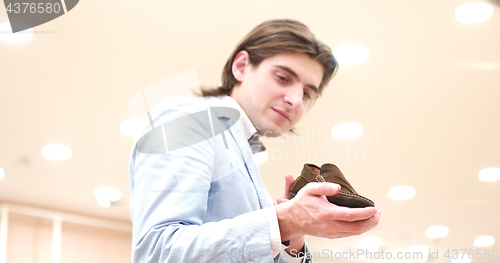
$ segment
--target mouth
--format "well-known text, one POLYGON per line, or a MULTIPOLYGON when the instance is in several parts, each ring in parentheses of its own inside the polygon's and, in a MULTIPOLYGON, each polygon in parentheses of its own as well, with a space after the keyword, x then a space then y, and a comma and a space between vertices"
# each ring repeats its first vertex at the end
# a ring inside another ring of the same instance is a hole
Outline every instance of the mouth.
POLYGON ((290 121, 290 115, 287 113, 283 111, 275 109, 272 109, 278 116, 279 117, 282 119, 290 121))

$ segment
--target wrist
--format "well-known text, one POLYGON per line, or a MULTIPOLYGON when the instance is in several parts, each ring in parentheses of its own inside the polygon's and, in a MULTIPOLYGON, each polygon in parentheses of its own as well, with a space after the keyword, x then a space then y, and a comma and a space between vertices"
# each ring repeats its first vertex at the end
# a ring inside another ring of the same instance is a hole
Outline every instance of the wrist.
POLYGON ((305 237, 304 236, 300 236, 296 238, 292 240, 291 240, 290 244, 285 250, 289 255, 294 256, 294 254, 297 255, 301 252, 304 253, 305 239, 305 237))
POLYGON ((299 236, 301 235, 296 231, 296 227, 294 227, 294 222, 291 218, 290 213, 291 209, 290 204, 292 202, 284 202, 286 203, 279 204, 276 206, 276 210, 280 234, 282 242, 291 240, 299 236))

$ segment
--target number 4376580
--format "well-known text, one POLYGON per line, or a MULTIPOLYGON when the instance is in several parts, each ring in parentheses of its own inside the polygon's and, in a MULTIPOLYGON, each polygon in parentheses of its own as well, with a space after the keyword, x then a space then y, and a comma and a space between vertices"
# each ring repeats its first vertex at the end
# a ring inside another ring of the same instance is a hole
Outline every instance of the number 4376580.
POLYGON ((51 4, 53 3, 13 3, 15 4, 9 3, 6 10, 9 13, 13 13, 11 12, 18 13, 57 13, 61 12, 61 7, 59 3, 51 4))
POLYGON ((498 257, 498 250, 496 249, 491 250, 489 249, 452 249, 451 252, 448 248, 443 256, 448 259, 451 257, 453 259, 475 259, 473 258, 480 259, 497 259, 498 257))

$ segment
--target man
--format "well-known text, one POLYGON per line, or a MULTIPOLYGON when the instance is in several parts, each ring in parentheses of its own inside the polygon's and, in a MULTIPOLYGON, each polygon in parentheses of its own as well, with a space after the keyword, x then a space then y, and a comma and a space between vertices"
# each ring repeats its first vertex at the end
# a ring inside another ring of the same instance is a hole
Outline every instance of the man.
POLYGON ((309 183, 292 200, 287 190, 294 181, 291 175, 286 175, 285 196, 279 199, 275 207, 263 185, 252 155, 262 149, 257 136, 275 137, 291 130, 317 98, 336 72, 338 66, 329 48, 315 39, 307 27, 299 22, 291 20, 273 20, 264 22, 249 33, 234 51, 224 67, 221 87, 201 89, 204 96, 203 101, 178 97, 165 99, 151 112, 152 120, 157 126, 187 116, 199 116, 194 113, 206 110, 210 120, 192 117, 189 121, 188 135, 180 135, 174 144, 182 145, 181 137, 202 138, 204 130, 211 131, 214 136, 198 143, 173 150, 165 154, 148 154, 137 150, 142 146, 137 143, 132 150, 130 162, 131 213, 134 228, 133 235, 133 262, 302 262, 310 259, 303 253, 308 251, 304 241, 304 235, 334 238, 358 235, 369 230, 377 225, 380 214, 375 207, 353 209, 335 206, 327 201, 325 197, 339 193, 340 187, 332 183, 309 183), (229 117, 224 112, 212 109, 227 107, 237 109, 240 113, 239 121, 220 135, 214 134, 214 126, 223 124, 229 117))

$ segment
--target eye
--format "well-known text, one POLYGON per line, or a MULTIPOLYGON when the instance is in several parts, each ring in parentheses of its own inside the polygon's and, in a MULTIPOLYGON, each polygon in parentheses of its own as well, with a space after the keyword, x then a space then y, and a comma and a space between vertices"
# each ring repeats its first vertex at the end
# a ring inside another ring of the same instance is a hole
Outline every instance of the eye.
POLYGON ((280 75, 276 75, 278 79, 282 82, 288 82, 288 79, 287 78, 280 75))
POLYGON ((309 93, 305 92, 304 91, 304 95, 307 99, 311 99, 311 95, 309 93))

